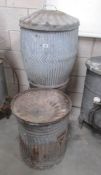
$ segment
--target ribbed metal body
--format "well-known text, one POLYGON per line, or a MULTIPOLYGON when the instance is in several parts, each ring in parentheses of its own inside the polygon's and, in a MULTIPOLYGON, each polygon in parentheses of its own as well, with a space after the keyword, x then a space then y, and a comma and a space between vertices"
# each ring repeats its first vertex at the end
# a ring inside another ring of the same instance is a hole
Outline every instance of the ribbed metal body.
MULTIPOLYGON (((90 118, 90 115, 89 115, 92 110, 93 113, 94 108, 93 108, 94 106, 93 101, 94 97, 100 97, 101 99, 101 75, 98 75, 98 74, 91 71, 92 70, 87 69, 87 73, 86 77, 84 90, 82 103, 80 117, 80 122, 83 122, 84 121, 92 125, 93 124, 92 122, 92 118, 90 118)), ((94 118, 95 118, 93 122, 97 122, 95 124, 101 127, 101 110, 97 110, 97 111, 98 112, 94 111, 94 118)))
POLYGON ((23 121, 19 120, 18 119, 19 129, 19 137, 21 153, 23 159, 29 166, 40 169, 50 168, 52 166, 60 162, 62 159, 65 153, 67 147, 68 133, 68 117, 65 117, 64 119, 60 121, 53 124, 43 125, 37 125, 35 126, 34 124, 24 123, 23 121))
POLYGON ((36 86, 39 87, 52 87, 54 88, 61 87, 67 84, 71 72, 76 58, 77 49, 78 37, 78 29, 70 30, 72 31, 56 32, 50 32, 38 31, 30 30, 22 28, 21 31, 21 45, 22 53, 26 70, 28 75, 29 80, 36 86))
POLYGON ((5 78, 3 65, 3 61, 0 60, 0 104, 1 106, 4 102, 7 95, 7 89, 6 82, 5 78))
POLYGON ((19 96, 15 98, 12 103, 12 111, 13 113, 16 117, 18 122, 19 134, 19 138, 21 153, 23 160, 31 167, 39 169, 45 169, 53 166, 61 161, 65 153, 67 145, 68 137, 69 114, 71 110, 72 106, 71 101, 67 95, 58 90, 47 90, 39 89, 41 90, 36 89, 32 90, 27 91, 22 94, 18 95, 19 96))

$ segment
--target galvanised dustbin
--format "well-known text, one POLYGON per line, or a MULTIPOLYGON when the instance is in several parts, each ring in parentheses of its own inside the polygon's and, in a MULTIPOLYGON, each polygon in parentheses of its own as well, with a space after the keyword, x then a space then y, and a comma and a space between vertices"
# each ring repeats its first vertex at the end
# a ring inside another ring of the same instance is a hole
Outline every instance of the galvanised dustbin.
POLYGON ((82 102, 80 116, 79 120, 82 125, 84 121, 85 122, 89 124, 94 128, 100 131, 101 131, 101 58, 100 56, 98 57, 93 57, 87 60, 86 64, 87 70, 87 72, 85 82, 83 97, 82 102))
POLYGON ((39 169, 43 169, 48 168, 60 162, 62 159, 65 153, 67 147, 68 135, 69 114, 71 110, 72 105, 70 100, 69 97, 64 94, 60 91, 56 90, 44 90, 32 89, 30 90, 25 92, 21 94, 16 97, 15 98, 12 103, 12 111, 14 115, 17 118, 19 130, 19 140, 21 152, 22 157, 25 162, 31 167, 39 169))
POLYGON ((21 34, 21 47, 22 55, 24 60, 25 68, 27 72, 29 80, 34 86, 44 88, 59 88, 63 87, 68 83, 70 74, 71 72, 76 58, 78 42, 78 31, 79 23, 78 19, 75 18, 60 11, 56 10, 47 10, 43 9, 36 12, 25 18, 20 20, 21 34))

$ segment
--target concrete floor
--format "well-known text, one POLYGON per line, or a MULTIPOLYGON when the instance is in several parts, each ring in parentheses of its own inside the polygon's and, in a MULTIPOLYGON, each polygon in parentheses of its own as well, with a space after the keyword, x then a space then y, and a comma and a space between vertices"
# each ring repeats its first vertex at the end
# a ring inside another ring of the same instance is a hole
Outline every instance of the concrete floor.
POLYGON ((80 129, 78 125, 77 118, 79 114, 79 109, 74 108, 72 113, 71 122, 72 127, 66 154, 62 162, 51 169, 43 171, 39 171, 37 170, 31 169, 24 164, 20 157, 18 144, 17 129, 17 124, 15 119, 13 116, 8 120, 4 119, 0 121, 0 175, 101 175, 101 136, 97 134, 92 133, 90 130, 86 128, 80 129))

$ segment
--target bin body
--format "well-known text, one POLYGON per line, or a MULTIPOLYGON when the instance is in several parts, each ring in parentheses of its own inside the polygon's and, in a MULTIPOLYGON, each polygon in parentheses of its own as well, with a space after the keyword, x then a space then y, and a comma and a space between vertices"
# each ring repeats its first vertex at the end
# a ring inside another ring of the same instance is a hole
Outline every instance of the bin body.
POLYGON ((101 99, 101 57, 93 57, 89 59, 88 60, 86 64, 87 68, 87 70, 85 82, 83 97, 82 102, 80 116, 80 121, 81 123, 86 122, 92 126, 97 129, 98 127, 101 128, 101 105, 98 105, 94 104, 94 97, 97 97, 101 99))
POLYGON ((68 83, 71 71, 75 62, 77 52, 78 40, 78 31, 79 21, 75 18, 68 15, 60 11, 50 10, 41 10, 32 14, 28 17, 20 21, 21 33, 21 49, 23 57, 25 68, 27 72, 29 80, 33 85, 38 87, 41 88, 59 88, 63 87, 68 83))
POLYGON ((34 85, 38 87, 48 87, 57 88, 63 86, 67 84, 69 80, 70 74, 73 68, 73 66, 75 62, 77 52, 78 40, 78 30, 75 30, 67 32, 42 32, 23 29, 22 28, 21 35, 21 43, 22 53, 24 61, 26 71, 28 75, 30 82, 34 85))

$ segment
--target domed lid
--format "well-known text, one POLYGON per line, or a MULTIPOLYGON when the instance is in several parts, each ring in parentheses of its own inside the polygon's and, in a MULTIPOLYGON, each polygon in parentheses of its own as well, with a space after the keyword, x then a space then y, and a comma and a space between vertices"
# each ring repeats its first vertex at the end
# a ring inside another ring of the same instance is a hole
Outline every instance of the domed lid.
POLYGON ((35 30, 46 31, 65 31, 72 30, 78 28, 79 24, 79 20, 71 16, 66 14, 63 12, 56 10, 48 10, 42 9, 44 10, 40 10, 36 12, 35 12, 29 16, 24 18, 20 20, 20 26, 24 28, 35 30))
POLYGON ((30 122, 34 124, 42 124, 54 122, 59 120, 64 117, 70 112, 71 108, 71 102, 69 98, 63 93, 61 91, 55 90, 45 90, 31 89, 21 94, 16 97, 15 98, 12 103, 12 111, 15 116, 25 121, 26 122, 30 122))
POLYGON ((101 56, 97 56, 99 57, 93 57, 87 60, 86 65, 88 69, 95 73, 99 75, 101 75, 101 56))

